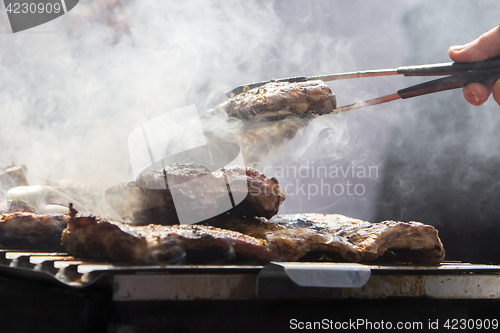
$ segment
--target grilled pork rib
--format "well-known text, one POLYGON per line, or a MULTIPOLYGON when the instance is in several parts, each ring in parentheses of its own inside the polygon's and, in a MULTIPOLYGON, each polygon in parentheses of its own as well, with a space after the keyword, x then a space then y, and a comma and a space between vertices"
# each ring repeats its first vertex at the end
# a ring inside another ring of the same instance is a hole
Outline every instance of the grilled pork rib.
POLYGON ((8 214, 0 214, 0 244, 1 248, 40 250, 57 251, 63 250, 60 244, 61 235, 69 220, 69 216, 65 215, 40 215, 28 212, 17 212, 8 214))
POLYGON ((232 167, 212 172, 196 164, 173 164, 165 168, 165 172, 156 171, 140 177, 137 181, 120 184, 109 189, 105 193, 107 201, 122 218, 129 220, 138 225, 154 223, 170 225, 179 223, 174 202, 167 179, 174 180, 177 184, 177 192, 182 198, 176 203, 187 206, 178 208, 187 210, 196 208, 208 216, 214 216, 222 202, 228 198, 228 191, 234 199, 246 195, 243 201, 230 210, 232 214, 237 215, 271 217, 277 214, 279 207, 285 198, 283 193, 275 179, 269 179, 261 173, 250 168, 232 167), (220 184, 227 184, 228 177, 235 185, 221 191, 220 184), (200 186, 192 186, 196 183, 200 186))
POLYGON ((218 106, 227 112, 228 116, 246 120, 261 116, 277 116, 282 110, 295 116, 302 117, 313 114, 321 115, 327 113, 336 107, 336 98, 327 84, 319 80, 303 82, 271 82, 238 95, 223 102, 218 106))
POLYGON ((228 216, 219 216, 204 222, 213 225, 182 225, 168 226, 151 224, 146 226, 137 226, 90 216, 75 216, 74 210, 67 228, 63 231, 62 242, 68 254, 78 257, 121 263, 140 264, 175 263, 205 263, 256 262, 265 263, 272 260, 289 261, 298 261, 387 262, 422 264, 438 264, 443 261, 445 253, 437 231, 431 226, 416 222, 409 223, 390 221, 372 223, 339 215, 315 214, 308 214, 276 216, 269 220, 262 218, 247 218, 228 216))
POLYGON ((91 216, 86 217, 73 215, 62 235, 62 243, 68 254, 77 257, 108 261, 118 263, 143 264, 174 263, 215 263, 246 262, 251 261, 264 263, 276 258, 275 254, 264 245, 265 241, 236 232, 208 226, 188 225, 165 226, 161 225, 134 226, 119 222, 91 216))
POLYGON ((445 253, 437 231, 434 227, 416 222, 409 223, 390 221, 378 223, 372 223, 336 214, 301 214, 297 215, 278 215, 269 220, 264 219, 224 218, 216 217, 205 222, 211 225, 237 231, 258 238, 266 240, 268 248, 278 254, 282 260, 288 261, 307 260, 318 260, 360 262, 372 262, 377 260, 381 261, 437 264, 443 261, 445 253))

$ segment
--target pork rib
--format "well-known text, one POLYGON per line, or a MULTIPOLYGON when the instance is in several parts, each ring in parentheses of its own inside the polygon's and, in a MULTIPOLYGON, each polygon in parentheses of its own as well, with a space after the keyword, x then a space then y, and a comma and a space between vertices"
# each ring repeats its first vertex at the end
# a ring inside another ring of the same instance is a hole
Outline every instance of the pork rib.
POLYGON ((63 250, 60 244, 61 235, 69 220, 69 216, 65 215, 40 215, 28 212, 17 212, 6 214, 0 214, 0 244, 1 248, 38 250, 57 251, 63 250))
POLYGON ((105 194, 107 200, 113 208, 121 217, 138 225, 154 223, 170 225, 179 223, 171 191, 167 179, 174 179, 176 183, 180 184, 178 193, 183 199, 176 202, 187 207, 177 207, 188 210, 196 208, 207 215, 214 216, 223 200, 227 200, 228 192, 234 197, 241 197, 246 194, 244 200, 229 211, 234 215, 271 217, 277 214, 279 207, 285 198, 284 194, 275 179, 269 179, 261 173, 251 168, 231 167, 213 172, 194 163, 188 164, 173 164, 167 167, 164 172, 157 171, 140 177, 137 181, 119 184, 108 189, 105 194), (226 184, 226 178, 232 179, 234 184, 238 184, 243 186, 231 186, 221 192, 219 184, 226 184), (199 186, 192 185, 199 181, 199 186))
POLYGON ((302 82, 271 82, 259 87, 247 91, 227 100, 218 106, 225 110, 229 116, 246 120, 256 117, 269 116, 279 116, 280 112, 290 113, 295 116, 300 117, 314 114, 319 115, 327 113, 336 108, 336 98, 327 84, 319 80, 302 82))
POLYGON ((268 248, 278 254, 282 260, 288 261, 307 260, 318 260, 358 262, 371 262, 375 261, 434 264, 442 262, 445 254, 443 246, 434 227, 416 222, 404 222, 386 221, 378 223, 372 223, 336 214, 292 214, 290 215, 278 215, 269 220, 261 218, 257 219, 214 218, 205 222, 218 227, 233 230, 258 238, 266 240, 268 248))
POLYGON ((236 232, 208 226, 190 225, 182 225, 168 226, 151 224, 146 226, 135 226, 102 218, 90 216, 77 216, 73 215, 62 235, 61 241, 68 254, 77 257, 120 263, 139 264, 177 263, 225 263, 254 262, 265 263, 278 257, 264 245, 265 241, 236 232))

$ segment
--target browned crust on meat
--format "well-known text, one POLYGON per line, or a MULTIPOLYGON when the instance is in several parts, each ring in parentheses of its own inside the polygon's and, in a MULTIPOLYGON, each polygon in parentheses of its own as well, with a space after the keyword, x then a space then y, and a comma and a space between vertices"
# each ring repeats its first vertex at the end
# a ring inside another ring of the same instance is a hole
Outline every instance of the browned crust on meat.
POLYGON ((65 215, 53 215, 55 216, 42 215, 26 212, 16 212, 7 214, 0 214, 0 245, 4 248, 20 249, 41 250, 57 251, 62 250, 60 243, 61 234, 69 220, 69 216, 65 215))
POLYGON ((74 217, 64 231, 62 237, 62 243, 69 254, 74 256, 121 263, 142 264, 151 264, 189 261, 190 257, 184 258, 190 250, 224 253, 225 257, 219 259, 228 260, 251 259, 263 263, 267 262, 278 257, 265 246, 265 241, 261 240, 236 232, 207 226, 189 225, 166 226, 160 225, 134 226, 119 222, 93 217, 74 217))
POLYGON ((322 81, 318 80, 303 82, 271 82, 259 87, 250 90, 231 98, 219 105, 223 109, 227 112, 229 116, 242 119, 250 119, 263 114, 285 110, 295 116, 302 117, 313 114, 321 115, 329 112, 336 107, 336 99, 329 86, 322 81))
POLYGON ((205 222, 211 225, 236 231, 266 240, 269 248, 280 255, 281 260, 290 261, 302 260, 312 253, 323 253, 333 260, 355 262, 391 261, 400 263, 439 264, 444 260, 445 252, 437 231, 434 227, 416 222, 404 222, 386 221, 378 223, 372 223, 338 214, 292 214, 275 216, 271 220, 224 217, 218 217, 205 222), (386 255, 391 252, 392 257, 386 255))
POLYGON ((417 222, 407 222, 385 221, 378 223, 373 223, 371 226, 354 230, 348 236, 351 241, 359 246, 364 251, 363 258, 364 261, 373 261, 385 254, 388 250, 392 251, 403 250, 413 252, 414 260, 420 262, 432 264, 440 263, 444 260, 445 254, 444 248, 438 236, 438 232, 433 226, 427 225, 417 222))
POLYGON ((277 180, 273 178, 269 179, 263 174, 251 168, 242 169, 238 167, 234 167, 226 170, 226 172, 234 172, 239 169, 240 175, 244 169, 245 170, 244 175, 246 175, 248 189, 248 194, 244 200, 235 208, 237 214, 240 214, 251 217, 256 216, 270 218, 278 213, 279 208, 285 199, 285 195, 279 185, 277 180))
MULTIPOLYGON (((258 216, 269 218, 277 214, 280 206, 286 197, 275 179, 268 179, 265 175, 253 169, 233 166, 213 172, 203 172, 175 175, 180 183, 184 180, 193 180, 203 177, 203 182, 206 186, 195 187, 196 193, 192 193, 192 188, 186 188, 183 192, 187 199, 180 201, 189 204, 193 204, 190 196, 199 198, 196 204, 204 208, 206 213, 213 215, 222 200, 227 197, 227 193, 214 192, 217 186, 210 186, 211 183, 216 184, 225 183, 225 177, 232 179, 232 184, 247 184, 244 188, 233 187, 229 188, 234 197, 239 197, 238 193, 248 193, 245 198, 229 212, 235 215, 258 216)), ((140 225, 154 223, 170 225, 179 223, 172 196, 163 172, 154 172, 140 177, 137 181, 115 186, 106 191, 106 198, 110 204, 122 218, 130 220, 135 224, 140 225)))

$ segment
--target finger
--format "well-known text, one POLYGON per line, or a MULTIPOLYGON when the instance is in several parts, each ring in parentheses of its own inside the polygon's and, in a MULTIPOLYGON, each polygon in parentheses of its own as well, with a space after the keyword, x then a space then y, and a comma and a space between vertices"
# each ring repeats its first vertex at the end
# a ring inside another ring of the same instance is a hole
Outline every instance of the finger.
POLYGON ((463 93, 464 97, 471 105, 478 106, 484 103, 489 97, 492 91, 484 85, 479 83, 472 83, 463 88, 463 93))
POLYGON ((500 80, 497 80, 493 86, 493 96, 496 102, 500 105, 500 80))
POLYGON ((500 25, 499 25, 485 33, 475 40, 464 45, 453 46, 449 48, 448 53, 451 60, 458 62, 467 62, 484 60, 495 56, 500 55, 500 25))

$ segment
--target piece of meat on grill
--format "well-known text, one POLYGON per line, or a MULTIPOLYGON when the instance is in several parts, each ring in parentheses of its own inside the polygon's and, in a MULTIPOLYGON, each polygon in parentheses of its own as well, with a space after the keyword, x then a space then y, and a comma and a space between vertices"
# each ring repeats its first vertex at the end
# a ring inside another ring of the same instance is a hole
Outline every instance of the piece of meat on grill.
POLYGON ((118 263, 141 264, 176 263, 207 263, 211 264, 232 263, 265 263, 278 257, 265 246, 265 241, 233 231, 225 230, 209 226, 189 225, 182 225, 168 226, 151 224, 146 226, 135 226, 124 223, 91 216, 75 216, 73 211, 72 217, 63 233, 61 240, 68 254, 76 257, 108 261, 118 263))
POLYGON ((442 244, 438 236, 438 231, 432 226, 416 222, 383 221, 383 222, 362 226, 355 228, 347 228, 338 232, 339 236, 346 237, 352 242, 360 247, 363 252, 362 261, 368 262, 379 261, 390 261, 416 263, 431 264, 439 264, 444 260, 445 252, 442 244))
POLYGON ((270 117, 291 114, 298 117, 303 117, 309 115, 321 115, 327 113, 336 108, 336 98, 327 84, 320 80, 302 82, 271 82, 264 85, 247 91, 229 99, 219 105, 231 117, 247 120, 257 117, 270 117))
MULTIPOLYGON (((333 231, 324 224, 304 218, 304 214, 294 215, 276 216, 270 220, 263 218, 236 218, 228 216, 219 216, 203 222, 220 228, 237 231, 254 237, 266 240, 269 248, 278 254, 281 260, 286 261, 298 261, 307 260, 313 254, 317 253, 326 254, 334 261, 340 261, 357 262, 361 260, 362 256, 362 252, 360 248, 350 242, 347 238, 335 235, 333 231)), ((356 223, 358 220, 345 218, 339 215, 329 215, 336 222, 356 223)))
POLYGON ((266 240, 268 247, 279 255, 282 260, 291 261, 313 261, 320 260, 331 261, 370 262, 374 261, 408 263, 437 264, 443 261, 445 253, 437 231, 434 227, 416 222, 404 222, 386 221, 378 223, 372 223, 336 214, 291 214, 289 215, 278 215, 269 220, 262 218, 257 219, 222 217, 211 219, 204 222, 211 225, 240 232, 254 237, 266 240))
POLYGON ((178 224, 179 220, 169 182, 173 181, 176 183, 177 209, 196 212, 209 217, 217 215, 223 203, 228 200, 228 193, 234 198, 245 198, 228 212, 234 215, 245 216, 260 216, 269 218, 277 214, 279 207, 285 198, 284 194, 275 179, 269 179, 261 173, 251 168, 229 167, 213 172, 194 163, 189 164, 172 164, 166 167, 163 172, 157 171, 145 175, 132 182, 119 184, 108 189, 105 194, 106 199, 111 206, 123 219, 132 221, 133 224, 140 225, 152 223, 169 225, 178 224), (231 179, 231 187, 228 183, 227 179, 231 179))
POLYGON ((61 235, 69 219, 69 215, 41 215, 28 212, 16 212, 7 214, 0 214, 0 247, 10 249, 20 249, 58 251, 63 250, 60 244, 61 235))

